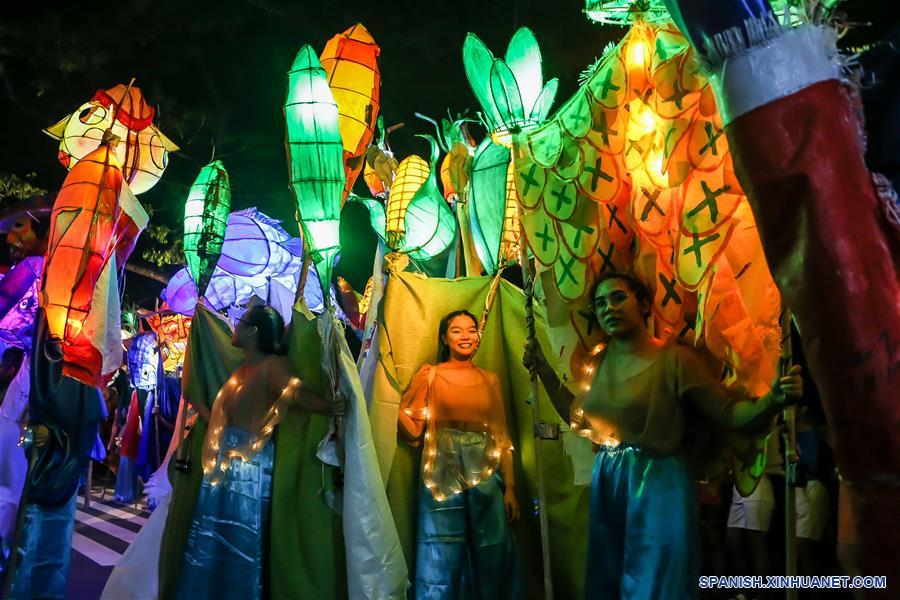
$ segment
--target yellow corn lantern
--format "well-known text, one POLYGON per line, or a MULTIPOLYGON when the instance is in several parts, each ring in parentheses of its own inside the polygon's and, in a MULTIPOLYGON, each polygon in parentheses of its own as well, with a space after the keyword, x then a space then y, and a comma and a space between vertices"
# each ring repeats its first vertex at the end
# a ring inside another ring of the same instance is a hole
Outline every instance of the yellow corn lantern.
POLYGON ((417 155, 411 155, 401 161, 397 170, 388 200, 387 209, 387 225, 386 230, 389 246, 396 247, 400 242, 406 232, 405 227, 405 217, 407 208, 412 198, 427 179, 430 173, 429 163, 417 155))

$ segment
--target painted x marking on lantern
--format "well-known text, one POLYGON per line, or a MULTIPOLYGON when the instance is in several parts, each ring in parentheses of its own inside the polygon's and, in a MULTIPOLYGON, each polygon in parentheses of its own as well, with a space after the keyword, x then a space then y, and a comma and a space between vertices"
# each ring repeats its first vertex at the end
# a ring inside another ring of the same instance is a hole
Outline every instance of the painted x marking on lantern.
POLYGON ((623 233, 627 234, 628 232, 627 228, 624 225, 621 220, 617 217, 618 207, 614 205, 610 205, 606 207, 609 212, 609 216, 608 227, 612 227, 614 223, 620 228, 623 233))
POLYGON ((715 233, 702 239, 698 234, 694 233, 692 234, 693 244, 683 251, 683 255, 687 255, 692 252, 695 254, 696 263, 698 268, 702 266, 702 259, 701 250, 703 246, 714 241, 720 237, 719 233, 715 233))
POLYGON ((687 332, 695 329, 695 325, 696 315, 685 315, 684 319, 685 325, 679 333, 677 337, 681 338, 685 336, 687 332))
POLYGON ((575 249, 579 248, 581 243, 582 233, 585 233, 589 235, 593 234, 595 230, 594 228, 587 225, 579 226, 574 226, 576 230, 575 237, 573 241, 573 248, 575 249))
POLYGON ((664 99, 665 102, 674 102, 678 110, 683 110, 683 98, 687 95, 687 91, 681 89, 678 79, 676 79, 673 84, 674 90, 672 95, 664 99))
POLYGON ((596 190, 600 179, 602 179, 608 182, 613 182, 613 177, 602 170, 602 158, 598 156, 593 167, 584 167, 583 172, 591 174, 591 179, 590 188, 592 191, 596 190))
POLYGON ((588 336, 592 335, 594 326, 596 319, 594 314, 586 310, 580 310, 576 313, 585 320, 587 325, 586 335, 588 336))
POLYGON ((644 222, 648 220, 650 211, 655 208, 662 217, 666 217, 665 213, 658 204, 657 200, 661 194, 661 190, 653 190, 651 193, 646 187, 642 187, 641 190, 642 194, 647 200, 641 214, 641 221, 644 222))
POLYGON ((562 270, 558 279, 557 284, 558 287, 562 286, 566 278, 571 279, 573 284, 577 284, 578 282, 571 270, 572 266, 578 261, 573 257, 568 262, 563 256, 559 256, 559 264, 562 270))
POLYGON ((617 91, 621 88, 612 83, 612 67, 607 68, 604 81, 601 84, 601 89, 600 91, 602 100, 605 100, 607 95, 609 91, 617 91))
POLYGON ((577 111, 573 111, 566 115, 565 119, 569 122, 569 129, 575 129, 581 125, 588 117, 577 111))
POLYGON ((659 273, 659 278, 665 289, 665 295, 661 303, 662 308, 666 306, 670 300, 673 300, 676 304, 681 305, 682 301, 675 287, 677 280, 673 277, 670 281, 663 273, 659 273))
POLYGON ((712 156, 718 156, 717 145, 717 139, 723 134, 723 130, 716 129, 711 122, 706 122, 704 125, 704 130, 707 137, 707 141, 698 152, 702 155, 711 149, 712 156))
POLYGON ((600 134, 603 144, 609 147, 609 135, 618 135, 618 131, 609 128, 605 111, 601 111, 592 129, 596 132, 600 134))
POLYGON ((538 186, 540 183, 535 177, 538 168, 536 164, 532 164, 530 169, 528 173, 520 172, 519 173, 521 179, 525 185, 521 193, 523 196, 527 195, 529 191, 532 186, 538 186))
POLYGON ((701 180, 701 187, 704 194, 704 200, 695 206, 695 208, 688 212, 687 217, 692 218, 695 216, 705 207, 709 207, 710 218, 713 223, 717 223, 719 211, 718 210, 717 197, 727 192, 731 189, 727 184, 715 190, 710 189, 704 180, 701 180))
POLYGON ((563 205, 567 205, 571 204, 573 200, 566 195, 565 190, 565 186, 563 186, 558 189, 551 192, 551 195, 555 197, 557 200, 556 210, 559 211, 563 205))
POLYGON ((610 243, 607 253, 604 253, 601 247, 598 246, 597 251, 601 258, 603 262, 600 268, 600 272, 604 272, 608 269, 615 270, 612 262, 612 258, 615 248, 614 244, 610 243))
POLYGON ((545 252, 547 251, 547 246, 550 242, 555 241, 555 237, 549 233, 550 228, 548 223, 545 221, 543 232, 536 233, 536 237, 541 240, 542 244, 542 251, 545 252))

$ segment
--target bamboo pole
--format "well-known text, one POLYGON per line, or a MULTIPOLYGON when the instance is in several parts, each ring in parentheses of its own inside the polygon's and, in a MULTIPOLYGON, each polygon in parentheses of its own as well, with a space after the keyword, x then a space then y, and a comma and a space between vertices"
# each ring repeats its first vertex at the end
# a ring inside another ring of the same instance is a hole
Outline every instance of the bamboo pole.
MULTIPOLYGON (((553 600, 554 596, 551 567, 549 541, 549 525, 546 507, 546 485, 543 471, 542 448, 542 439, 539 431, 542 424, 538 390, 539 384, 536 371, 532 369, 530 375, 532 410, 534 428, 534 445, 538 484, 538 502, 542 557, 544 589, 544 600, 553 600)), ((519 259, 522 270, 526 320, 527 337, 530 342, 536 339, 535 319, 533 310, 534 294, 534 276, 527 255, 522 207, 517 202, 517 208, 520 224, 519 259)))
MULTIPOLYGON (((796 503, 797 464, 798 460, 796 441, 796 418, 794 406, 788 406, 783 411, 785 451, 785 572, 786 576, 797 576, 796 503)), ((791 325, 791 312, 789 308, 784 307, 780 318, 782 351, 780 363, 780 372, 783 377, 791 367, 792 358, 791 325)), ((789 588, 786 594, 787 600, 797 600, 797 589, 789 588)))

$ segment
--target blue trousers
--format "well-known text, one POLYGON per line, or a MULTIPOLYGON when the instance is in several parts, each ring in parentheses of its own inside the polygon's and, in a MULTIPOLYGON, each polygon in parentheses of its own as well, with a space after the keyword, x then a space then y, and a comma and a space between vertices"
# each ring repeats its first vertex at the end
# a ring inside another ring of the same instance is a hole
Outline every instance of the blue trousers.
POLYGON ((495 473, 474 487, 438 502, 424 485, 420 486, 418 506, 418 522, 415 594, 415 600, 438 600, 475 599, 484 600, 517 599, 522 597, 522 577, 520 560, 515 542, 507 524, 503 499, 503 484, 499 475, 495 473))
POLYGON ((601 448, 594 462, 590 495, 590 521, 588 559, 586 574, 585 597, 591 599, 678 600, 696 597, 699 568, 697 507, 693 487, 682 460, 678 456, 653 457, 632 446, 620 446, 613 448, 601 448))
POLYGON ((29 600, 33 598, 50 599, 63 599, 67 597, 67 581, 71 557, 77 494, 77 490, 68 502, 59 507, 50 509, 30 502, 25 509, 25 519, 19 546, 17 550, 18 562, 14 577, 10 598, 17 600, 29 600))
MULTIPOLYGON (((247 462, 238 459, 232 460, 222 483, 213 486, 205 479, 202 483, 185 551, 185 560, 176 597, 187 599, 212 598, 251 600, 262 597, 265 572, 264 557, 268 549, 268 527, 270 512, 275 443, 271 441, 247 462)), ((226 427, 220 442, 223 451, 246 443, 250 437, 247 432, 226 427)))

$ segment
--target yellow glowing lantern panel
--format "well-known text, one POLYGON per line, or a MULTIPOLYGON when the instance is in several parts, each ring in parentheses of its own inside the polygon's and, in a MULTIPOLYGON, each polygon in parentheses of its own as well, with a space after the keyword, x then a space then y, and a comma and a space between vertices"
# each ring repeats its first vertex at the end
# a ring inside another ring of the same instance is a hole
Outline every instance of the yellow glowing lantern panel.
POLYGON ((414 195, 425 182, 430 174, 429 164, 423 159, 416 155, 411 155, 400 162, 387 203, 387 225, 386 230, 388 238, 388 244, 392 247, 397 246, 405 233, 405 219, 407 208, 414 195))

